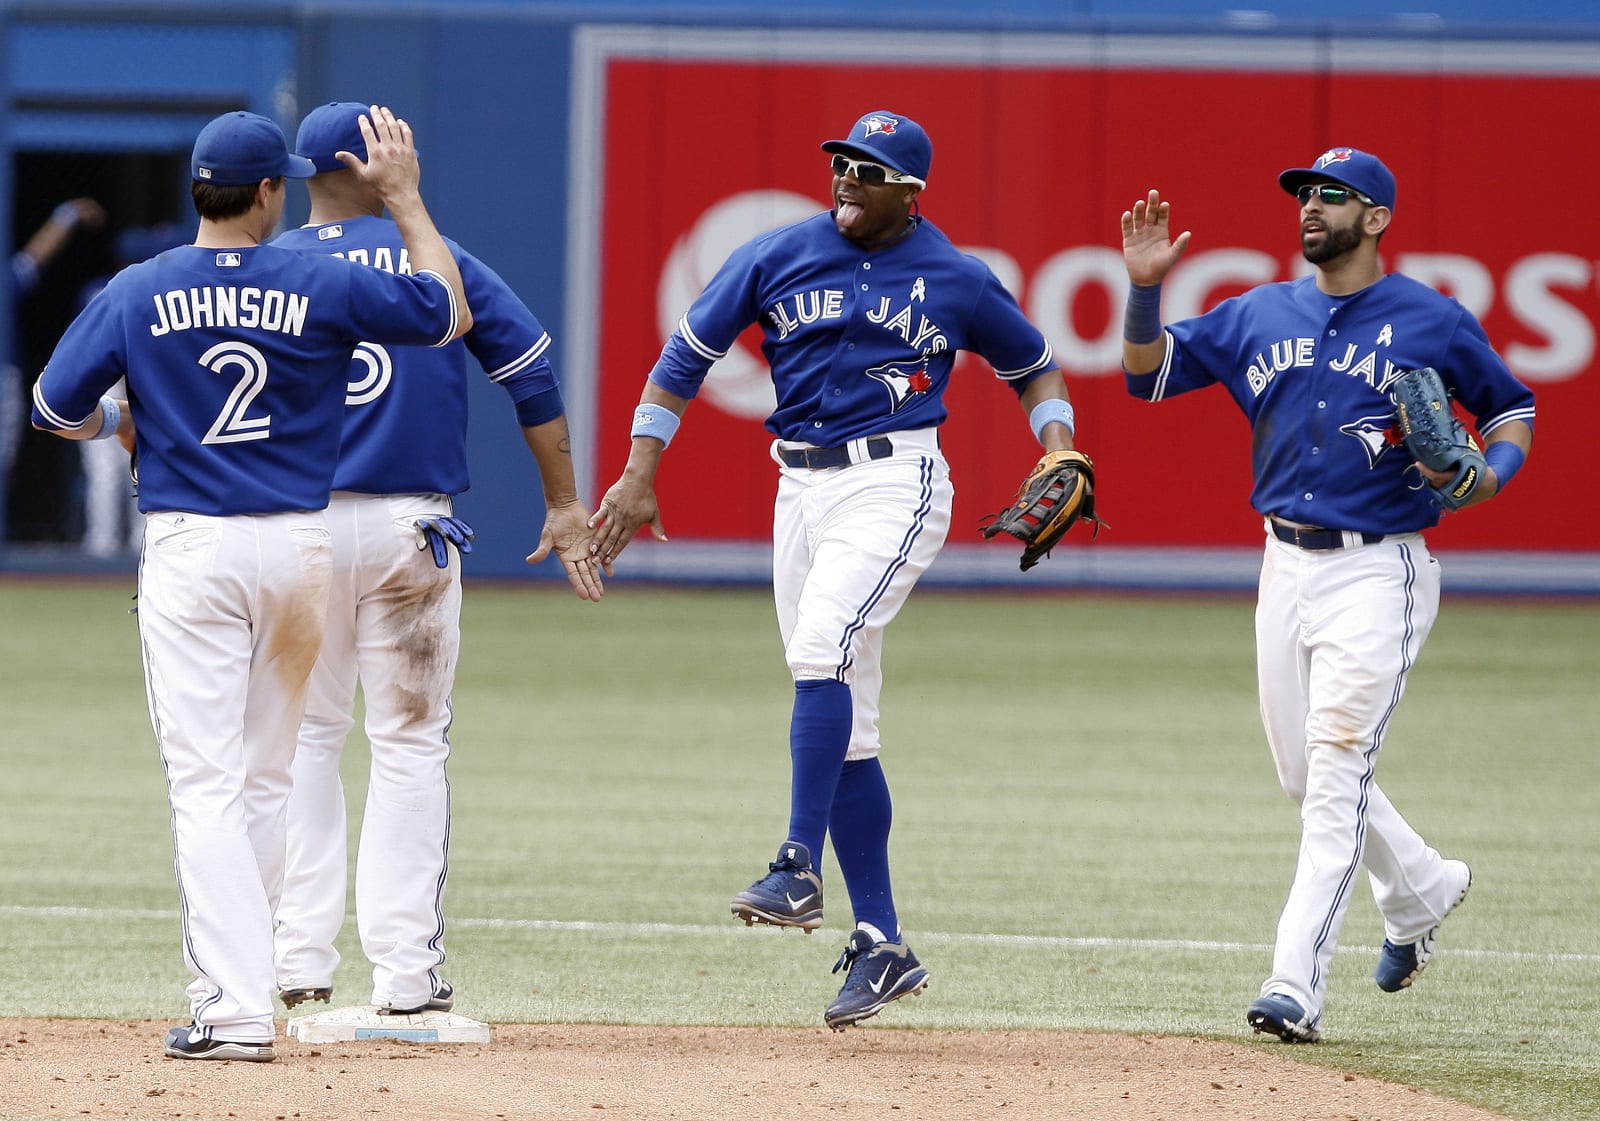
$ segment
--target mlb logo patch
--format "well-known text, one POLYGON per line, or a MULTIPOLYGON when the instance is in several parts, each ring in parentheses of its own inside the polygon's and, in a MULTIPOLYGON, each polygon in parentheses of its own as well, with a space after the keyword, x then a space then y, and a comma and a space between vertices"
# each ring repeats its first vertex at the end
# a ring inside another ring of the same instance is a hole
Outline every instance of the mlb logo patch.
POLYGON ((233 268, 240 267, 242 263, 242 255, 237 252, 220 252, 216 254, 215 263, 217 267, 226 268, 233 268))
POLYGON ((320 228, 317 233, 318 239, 324 241, 342 237, 343 233, 342 229, 342 225, 336 224, 320 228))

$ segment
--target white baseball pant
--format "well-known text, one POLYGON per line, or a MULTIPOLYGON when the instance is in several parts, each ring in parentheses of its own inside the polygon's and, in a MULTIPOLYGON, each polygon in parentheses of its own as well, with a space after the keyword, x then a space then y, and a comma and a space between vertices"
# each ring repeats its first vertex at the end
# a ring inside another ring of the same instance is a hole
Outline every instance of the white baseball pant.
POLYGON ((276 935, 278 984, 281 989, 331 987, 339 956, 333 944, 346 915, 347 809, 340 771, 341 750, 353 725, 357 679, 364 695, 372 767, 356 857, 356 915, 363 951, 373 967, 372 1004, 414 1008, 430 998, 440 983, 436 971, 445 958, 443 905, 449 837, 450 792, 446 772, 450 702, 460 643, 460 559, 452 546, 448 568, 437 568, 430 549, 417 549, 416 520, 450 515, 451 499, 440 495, 370 495, 335 492, 329 507, 334 574, 321 656, 314 668, 293 771, 294 787, 289 803, 288 870, 276 935))
POLYGON ((1329 551, 1307 551, 1267 535, 1256 620, 1259 694, 1264 725, 1282 789, 1301 806, 1302 833, 1296 874, 1279 922, 1272 972, 1260 991, 1288 993, 1317 1021, 1323 1007, 1330 965, 1360 865, 1365 864, 1388 938, 1400 944, 1416 940, 1443 917, 1463 886, 1450 881, 1440 855, 1401 816, 1373 780, 1378 753, 1411 668, 1438 616, 1440 569, 1420 534, 1394 535, 1374 544, 1329 551))
POLYGON ((940 552, 949 530, 953 489, 934 428, 889 433, 894 455, 833 469, 782 468, 774 514, 774 597, 787 659, 793 678, 841 679, 851 686, 853 726, 847 761, 869 758, 878 753, 883 634, 916 583, 940 552))
POLYGON ((212 517, 185 512, 148 515, 139 576, 138 614, 150 712, 169 788, 185 962, 196 977, 188 988, 194 1020, 219 1038, 249 1043, 274 1040, 272 920, 283 878, 285 812, 290 786, 290 771, 309 673, 320 649, 332 553, 324 514, 320 511, 253 516, 212 517))

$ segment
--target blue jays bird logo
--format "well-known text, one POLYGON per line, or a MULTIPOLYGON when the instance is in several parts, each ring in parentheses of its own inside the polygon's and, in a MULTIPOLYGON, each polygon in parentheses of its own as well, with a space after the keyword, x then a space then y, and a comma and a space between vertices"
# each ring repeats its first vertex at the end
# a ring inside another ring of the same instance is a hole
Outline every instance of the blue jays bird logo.
POLYGON ((872 116, 865 119, 862 123, 864 127, 864 136, 869 137, 878 133, 893 135, 898 127, 898 120, 890 117, 872 116))
POLYGON ((1354 150, 1348 148, 1336 148, 1323 153, 1317 160, 1313 166, 1318 170, 1325 169, 1329 164, 1345 162, 1351 159, 1354 150))
POLYGON ((879 381, 888 389, 891 397, 891 412, 897 412, 915 398, 927 393, 932 387, 933 382, 928 372, 926 361, 897 361, 866 370, 867 376, 879 381))
POLYGON ((1390 415, 1376 417, 1365 417, 1340 427, 1340 432, 1357 440, 1366 451, 1370 469, 1396 444, 1394 416, 1390 415))

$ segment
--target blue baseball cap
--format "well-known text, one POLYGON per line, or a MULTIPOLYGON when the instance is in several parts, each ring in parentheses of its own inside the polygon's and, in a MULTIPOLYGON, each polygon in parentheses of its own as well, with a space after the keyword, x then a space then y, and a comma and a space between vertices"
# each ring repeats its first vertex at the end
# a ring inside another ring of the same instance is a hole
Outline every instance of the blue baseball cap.
POLYGON ((926 182, 932 158, 932 145, 927 133, 914 121, 899 114, 881 110, 866 114, 855 123, 847 138, 827 141, 821 145, 822 150, 832 153, 842 152, 870 159, 901 173, 926 182))
POLYGON ((280 177, 307 178, 317 173, 313 163, 290 153, 282 130, 268 118, 249 112, 235 111, 216 118, 202 129, 194 145, 191 164, 191 179, 217 185, 252 185, 263 179, 280 177))
POLYGON ((1396 183, 1394 175, 1376 156, 1353 148, 1337 147, 1324 152, 1309 168, 1291 168, 1280 173, 1279 183, 1289 194, 1296 194, 1301 186, 1308 183, 1333 182, 1352 188, 1379 205, 1393 210, 1396 196, 1396 183))
POLYGON ((359 126, 359 119, 370 112, 370 105, 351 102, 334 102, 320 106, 309 113, 299 125, 295 146, 296 153, 312 162, 319 173, 345 170, 347 166, 334 155, 340 151, 348 151, 364 161, 368 159, 366 142, 359 126))

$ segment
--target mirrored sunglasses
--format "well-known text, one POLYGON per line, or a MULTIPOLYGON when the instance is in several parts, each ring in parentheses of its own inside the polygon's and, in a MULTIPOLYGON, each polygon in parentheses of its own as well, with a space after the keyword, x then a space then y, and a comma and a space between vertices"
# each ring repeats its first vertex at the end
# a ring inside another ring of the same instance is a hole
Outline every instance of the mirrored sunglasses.
POLYGON ((852 173, 864 186, 881 186, 886 183, 911 184, 922 188, 926 185, 923 180, 899 172, 880 164, 868 161, 852 159, 842 154, 833 154, 831 163, 832 171, 837 177, 852 173))
POLYGON ((1358 191, 1344 186, 1332 184, 1322 184, 1318 185, 1304 184, 1297 189, 1296 196, 1301 205, 1306 205, 1315 194, 1323 204, 1334 206, 1343 205, 1353 198, 1368 206, 1377 206, 1374 200, 1358 191))

